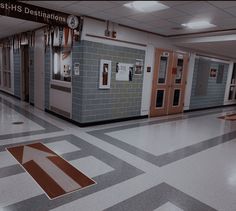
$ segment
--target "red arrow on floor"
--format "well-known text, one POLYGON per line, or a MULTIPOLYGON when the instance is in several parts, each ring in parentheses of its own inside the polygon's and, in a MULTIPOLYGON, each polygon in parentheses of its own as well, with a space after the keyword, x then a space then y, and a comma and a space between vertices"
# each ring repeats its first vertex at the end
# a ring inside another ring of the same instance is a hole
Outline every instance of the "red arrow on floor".
POLYGON ((23 146, 12 147, 7 149, 17 160, 24 168, 35 180, 41 187, 49 197, 51 199, 55 198, 79 189, 95 184, 95 181, 89 178, 62 158, 41 143, 36 143, 23 146))

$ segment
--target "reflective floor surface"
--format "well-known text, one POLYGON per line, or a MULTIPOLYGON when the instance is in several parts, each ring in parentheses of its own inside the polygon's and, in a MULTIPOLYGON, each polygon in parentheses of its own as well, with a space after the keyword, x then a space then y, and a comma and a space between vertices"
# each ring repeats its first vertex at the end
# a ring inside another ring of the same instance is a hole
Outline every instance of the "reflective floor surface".
POLYGON ((236 113, 236 108, 232 106, 223 108, 192 112, 164 117, 139 120, 82 128, 76 126, 6 95, 0 94, 0 210, 5 211, 19 210, 24 211, 45 211, 49 210, 60 211, 98 211, 102 210, 115 211, 221 211, 236 211, 236 121, 227 121, 217 118, 223 115, 236 113), (21 166, 5 148, 39 142, 40 142, 96 182, 96 184, 51 200, 31 176, 21 166))

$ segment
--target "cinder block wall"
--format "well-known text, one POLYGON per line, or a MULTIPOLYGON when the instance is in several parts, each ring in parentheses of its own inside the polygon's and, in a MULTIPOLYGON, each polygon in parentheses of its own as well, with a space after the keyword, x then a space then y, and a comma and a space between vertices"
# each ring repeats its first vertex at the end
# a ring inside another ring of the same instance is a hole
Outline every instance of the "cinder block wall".
POLYGON ((202 96, 196 96, 195 91, 196 93, 196 86, 197 80, 201 79, 197 77, 199 69, 199 64, 203 58, 196 58, 195 62, 193 79, 190 104, 190 109, 195 109, 219 106, 223 105, 224 101, 225 89, 226 87, 227 77, 229 65, 224 63, 217 62, 205 59, 204 60, 208 62, 208 68, 204 70, 208 72, 208 78, 207 91, 206 95, 202 96), (225 65, 224 66, 224 71, 222 83, 216 83, 216 79, 212 78, 209 77, 210 69, 211 67, 214 68, 218 69, 218 66, 221 64, 225 65))
POLYGON ((73 62, 80 62, 80 76, 73 76, 73 120, 83 123, 100 121, 131 117, 140 116, 142 93, 143 75, 134 75, 133 80, 131 81, 115 81, 116 69, 116 62, 135 64, 136 59, 143 59, 145 62, 145 51, 126 47, 122 47, 87 41, 81 41, 81 43, 76 43, 73 49, 73 62), (99 89, 99 75, 100 61, 101 59, 110 60, 112 61, 111 88, 106 90, 99 89))
POLYGON ((21 70, 21 59, 20 50, 14 50, 13 54, 14 62, 14 95, 20 98, 21 96, 21 72, 20 74, 21 70))

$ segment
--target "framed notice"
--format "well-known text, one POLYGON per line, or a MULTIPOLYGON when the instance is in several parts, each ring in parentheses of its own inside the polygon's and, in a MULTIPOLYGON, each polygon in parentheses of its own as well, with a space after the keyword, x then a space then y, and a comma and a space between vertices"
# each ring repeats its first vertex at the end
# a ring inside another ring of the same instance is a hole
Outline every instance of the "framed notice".
POLYGON ((80 68, 79 70, 80 64, 78 63, 74 63, 74 75, 79 75, 80 73, 80 68))
POLYGON ((132 77, 132 72, 131 72, 133 69, 133 64, 121 63, 117 63, 116 66, 116 80, 119 81, 129 81, 133 80, 129 78, 132 77))
POLYGON ((143 60, 141 59, 136 59, 135 66, 135 70, 134 74, 137 75, 141 75, 143 71, 143 60))
POLYGON ((111 77, 111 61, 109 60, 101 60, 100 62, 100 66, 99 83, 99 89, 110 89, 111 77))
POLYGON ((215 78, 216 80, 217 74, 217 69, 215 68, 211 68, 210 71, 210 78, 215 78))

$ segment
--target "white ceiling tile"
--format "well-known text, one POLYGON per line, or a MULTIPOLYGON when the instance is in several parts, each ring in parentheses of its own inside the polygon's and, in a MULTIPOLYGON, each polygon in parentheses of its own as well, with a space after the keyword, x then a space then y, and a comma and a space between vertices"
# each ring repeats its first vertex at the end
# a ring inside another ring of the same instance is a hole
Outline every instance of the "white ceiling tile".
POLYGON ((179 25, 180 24, 173 23, 169 21, 165 20, 159 20, 161 19, 153 21, 148 24, 149 26, 160 27, 175 27, 179 25))
POLYGON ((119 18, 119 16, 115 14, 108 14, 104 12, 98 12, 90 14, 89 15, 89 16, 102 19, 104 20, 108 20, 113 21, 113 19, 115 19, 119 18))
POLYGON ((182 23, 186 23, 190 21, 192 18, 193 20, 193 16, 189 15, 184 15, 186 16, 177 17, 168 19, 168 21, 175 23, 177 23, 181 25, 182 23))
POLYGON ((170 7, 175 7, 173 6, 181 5, 193 2, 195 1, 162 1, 160 2, 170 7))
POLYGON ((119 19, 114 19, 113 21, 120 24, 128 25, 129 26, 136 25, 140 22, 127 18, 117 18, 119 19))
POLYGON ((127 3, 133 2, 131 1, 110 1, 116 4, 123 5, 127 3))
POLYGON ((68 6, 64 8, 63 7, 63 12, 70 13, 68 14, 81 15, 87 15, 92 13, 96 14, 97 11, 99 11, 94 8, 87 7, 83 6, 79 6, 71 5, 69 6, 68 6))
POLYGON ((236 17, 236 7, 232 7, 224 9, 225 11, 231 14, 236 17))
POLYGON ((209 4, 208 2, 204 1, 196 1, 194 2, 182 5, 177 6, 174 8, 185 13, 187 13, 191 15, 194 14, 206 13, 211 11, 215 11, 219 10, 215 7, 209 4))
POLYGON ((150 13, 151 15, 164 19, 166 19, 178 17, 186 15, 186 13, 179 11, 173 8, 171 8, 163 10, 150 13))
POLYGON ((208 1, 208 3, 213 5, 219 8, 225 8, 236 7, 236 1, 208 1))
POLYGON ((144 14, 138 11, 133 10, 129 8, 122 6, 116 6, 118 7, 111 8, 107 10, 104 11, 108 14, 115 15, 122 17, 124 17, 136 14, 144 14))
POLYGON ((130 19, 141 22, 149 24, 147 23, 149 23, 157 20, 161 18, 158 18, 149 14, 142 14, 144 13, 130 16, 127 17, 130 19))
POLYGON ((111 8, 117 7, 117 4, 113 3, 115 2, 105 1, 82 1, 78 2, 75 6, 78 6, 79 9, 79 6, 90 7, 90 8, 94 8, 98 10, 105 10, 111 8))
POLYGON ((27 1, 29 2, 25 2, 25 3, 34 5, 47 8, 54 9, 54 10, 65 7, 72 4, 77 3, 79 2, 77 1, 27 1))

